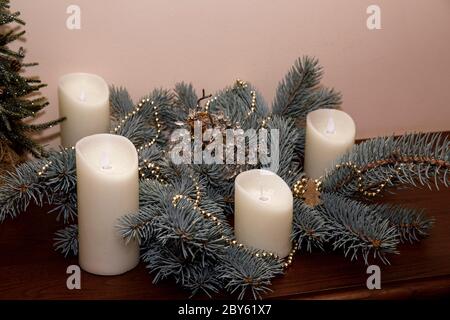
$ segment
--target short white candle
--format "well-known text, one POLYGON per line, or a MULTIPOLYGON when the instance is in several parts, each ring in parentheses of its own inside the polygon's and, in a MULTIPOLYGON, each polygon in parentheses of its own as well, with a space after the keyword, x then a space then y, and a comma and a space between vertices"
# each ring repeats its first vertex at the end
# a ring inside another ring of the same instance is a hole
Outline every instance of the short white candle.
POLYGON ((235 184, 235 210, 234 214, 235 224, 235 235, 237 241, 251 247, 275 253, 280 257, 284 257, 288 255, 291 249, 291 237, 293 218, 293 198, 291 190, 281 177, 272 172, 265 170, 256 169, 243 172, 236 177, 235 184))
POLYGON ((117 225, 119 217, 136 212, 139 208, 139 192, 138 157, 134 145, 126 138, 118 135, 104 134, 96 134, 77 141, 76 148, 77 191, 78 209, 79 241, 79 261, 81 268, 93 274, 106 275, 114 275, 123 273, 135 267, 139 260, 139 245, 133 241, 126 243, 117 232, 117 225))
POLYGON ((328 109, 320 109, 311 112, 307 115, 306 126, 305 158, 304 169, 305 173, 309 178, 316 179, 324 175, 332 166, 337 159, 348 151, 353 147, 355 139, 355 124, 352 118, 346 113, 340 110, 328 109))
POLYGON ((66 120, 61 123, 61 142, 64 147, 74 146, 76 142, 83 137, 98 133, 109 133, 110 123, 109 92, 108 86, 104 79, 94 74, 82 73, 72 73, 64 76, 60 79, 58 87, 59 111, 61 117, 66 117, 66 120))

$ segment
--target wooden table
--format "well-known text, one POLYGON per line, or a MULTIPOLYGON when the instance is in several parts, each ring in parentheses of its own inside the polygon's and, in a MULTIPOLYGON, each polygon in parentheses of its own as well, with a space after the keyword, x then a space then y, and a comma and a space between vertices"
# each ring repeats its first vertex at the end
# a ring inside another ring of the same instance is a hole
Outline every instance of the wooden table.
MULTIPOLYGON (((444 189, 438 192, 420 189, 389 196, 385 200, 426 208, 428 214, 435 217, 436 221, 430 237, 415 245, 400 245, 400 255, 391 256, 391 266, 379 264, 381 268, 381 290, 367 290, 366 285, 366 267, 362 261, 352 262, 339 252, 326 253, 316 252, 310 254, 303 252, 297 255, 293 265, 285 275, 274 280, 271 294, 266 298, 285 299, 382 299, 400 298, 450 296, 450 189, 444 189)), ((96 276, 83 272, 81 280, 82 290, 67 290, 66 285, 66 267, 72 264, 78 264, 76 258, 66 259, 52 249, 54 231, 60 229, 53 215, 44 213, 41 209, 32 208, 15 220, 7 221, 0 225, 0 299, 188 299, 189 293, 177 287, 170 281, 165 281, 156 285, 152 284, 152 278, 142 264, 134 270, 124 275, 111 277, 96 276)), ((227 296, 216 296, 221 299, 227 296)))

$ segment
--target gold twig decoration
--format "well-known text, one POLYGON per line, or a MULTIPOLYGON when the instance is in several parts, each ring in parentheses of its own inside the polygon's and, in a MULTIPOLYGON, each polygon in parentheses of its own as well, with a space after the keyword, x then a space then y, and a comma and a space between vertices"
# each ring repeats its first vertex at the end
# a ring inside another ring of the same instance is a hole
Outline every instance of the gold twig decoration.
POLYGON ((317 179, 314 180, 306 178, 302 178, 302 179, 296 182, 293 187, 293 193, 295 197, 303 199, 306 205, 312 207, 316 207, 322 203, 320 196, 321 196, 321 181, 317 179))

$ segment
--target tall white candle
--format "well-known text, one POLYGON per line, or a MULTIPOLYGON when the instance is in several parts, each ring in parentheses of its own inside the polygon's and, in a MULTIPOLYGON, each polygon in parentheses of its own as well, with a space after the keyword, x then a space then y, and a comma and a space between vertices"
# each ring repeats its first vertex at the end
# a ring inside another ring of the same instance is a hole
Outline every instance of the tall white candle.
POLYGON ((288 255, 291 249, 291 235, 293 219, 293 198, 291 190, 284 180, 274 173, 266 170, 255 169, 243 172, 236 177, 235 184, 235 211, 234 215, 235 223, 235 235, 237 241, 251 247, 275 253, 280 257, 284 257, 288 255))
POLYGON ((80 139, 76 145, 77 190, 78 208, 79 242, 79 261, 81 268, 91 273, 103 275, 113 275, 123 273, 135 267, 139 260, 139 248, 136 242, 125 243, 117 231, 118 218, 126 214, 130 214, 138 211, 139 205, 138 155, 134 146, 126 137, 108 134, 97 134, 80 139))
POLYGON ((352 118, 346 113, 340 110, 328 109, 320 109, 309 113, 306 120, 306 133, 304 170, 307 176, 313 179, 317 179, 327 172, 338 158, 350 150, 354 144, 355 138, 355 124, 352 118))
POLYGON ((61 123, 61 137, 62 145, 66 147, 73 146, 80 139, 86 136, 98 133, 109 133, 110 123, 109 92, 108 86, 103 78, 93 74, 83 73, 72 73, 64 76, 60 79, 58 87, 59 111, 61 117, 66 117, 66 120, 61 123))

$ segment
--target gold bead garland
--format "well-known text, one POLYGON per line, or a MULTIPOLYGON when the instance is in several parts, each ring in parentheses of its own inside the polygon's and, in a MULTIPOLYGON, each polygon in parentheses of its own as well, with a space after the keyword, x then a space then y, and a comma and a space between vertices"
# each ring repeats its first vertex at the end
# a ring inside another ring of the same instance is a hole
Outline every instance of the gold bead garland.
MULTIPOLYGON (((117 133, 118 131, 124 124, 128 119, 140 111, 144 104, 150 102, 150 99, 148 98, 143 98, 134 108, 134 109, 126 114, 123 118, 119 120, 119 124, 110 132, 113 133, 117 133)), ((152 103, 153 105, 153 100, 152 103)))
POLYGON ((348 168, 352 169, 357 176, 357 188, 359 192, 368 197, 375 197, 381 193, 384 189, 391 181, 395 176, 397 174, 403 169, 404 165, 403 163, 399 164, 395 169, 395 174, 389 174, 386 179, 377 186, 369 187, 365 187, 363 183, 363 169, 355 164, 351 162, 346 162, 341 164, 338 164, 334 167, 337 169, 344 168, 348 168), (373 191, 374 187, 376 189, 373 191))
MULTIPOLYGON (((247 113, 247 117, 248 117, 253 113, 255 112, 256 108, 256 93, 255 89, 250 91, 251 96, 251 100, 250 109, 247 113)), ((219 97, 218 96, 214 96, 207 101, 205 105, 205 111, 209 113, 209 107, 212 102, 217 101, 219 97)), ((237 79, 235 85, 240 87, 243 88, 247 88, 248 84, 244 81, 240 79, 237 79)), ((224 91, 229 93, 229 90, 224 91)))
POLYGON ((301 198, 303 198, 302 197, 306 190, 306 185, 308 181, 308 178, 303 178, 299 180, 295 182, 295 183, 293 186, 293 191, 294 197, 301 198))
MULTIPOLYGON (((256 93, 255 89, 250 91, 251 99, 250 109, 247 113, 247 118, 253 113, 255 112, 256 108, 256 93)), ((240 79, 237 79, 236 82, 236 86, 240 86, 242 88, 247 88, 248 86, 248 84, 244 81, 240 79)))
POLYGON ((138 170, 140 173, 141 178, 145 178, 146 181, 151 180, 147 177, 146 179, 145 177, 145 173, 142 171, 145 169, 149 169, 151 174, 161 183, 164 184, 166 183, 165 179, 163 178, 160 171, 160 167, 154 163, 149 161, 146 159, 143 160, 144 165, 143 166, 138 168, 138 170))
POLYGON ((151 146, 156 142, 160 135, 162 128, 162 126, 160 122, 158 110, 158 106, 154 104, 154 101, 149 98, 143 98, 135 107, 132 111, 128 112, 123 118, 119 120, 119 124, 110 132, 113 133, 117 133, 118 131, 124 124, 128 119, 135 115, 141 110, 145 103, 150 103, 153 109, 154 120, 156 124, 157 130, 155 137, 145 144, 139 147, 137 150, 139 152, 151 146))
POLYGON ((272 119, 271 118, 269 115, 268 117, 264 118, 261 123, 261 124, 264 129, 267 123, 268 122, 272 119))
POLYGON ((154 138, 152 139, 147 143, 143 145, 138 148, 138 152, 140 152, 146 148, 148 148, 154 144, 156 142, 160 135, 162 128, 162 126, 159 117, 158 110, 158 106, 156 105, 154 105, 154 101, 151 101, 151 105, 153 105, 153 109, 154 119, 156 124, 157 130, 157 132, 154 138))
MULTIPOLYGON (((49 167, 53 164, 52 161, 46 161, 46 163, 42 166, 40 171, 37 172, 38 176, 42 176, 47 171, 49 167)), ((71 150, 75 150, 75 147, 73 146, 71 147, 66 147, 65 146, 64 151, 71 150)), ((64 152, 62 151, 58 152, 61 154, 64 152)))
MULTIPOLYGON (((138 153, 154 144, 160 135, 162 126, 160 122, 159 116, 158 109, 157 105, 154 105, 154 101, 149 98, 143 98, 135 107, 132 111, 128 112, 119 122, 119 123, 112 131, 112 133, 117 133, 118 131, 123 125, 127 120, 136 114, 141 110, 145 103, 149 103, 153 108, 153 112, 155 123, 156 121, 157 132, 154 138, 147 143, 141 146, 137 149, 138 153)), ((145 166, 139 167, 140 176, 144 179, 145 175, 142 171, 145 169, 150 169, 150 171, 160 183, 165 183, 165 180, 161 177, 160 170, 159 166, 155 165, 154 163, 150 162, 146 159, 143 159, 144 165, 145 166)), ((149 177, 144 180, 149 180, 149 177)))
POLYGON ((47 163, 43 165, 40 171, 37 172, 38 176, 40 176, 44 174, 52 163, 53 162, 49 161, 47 163))

